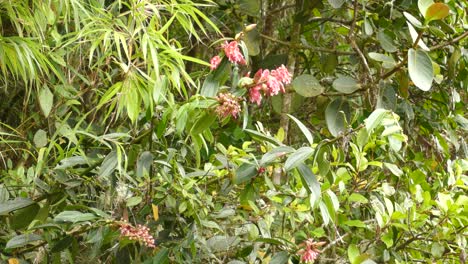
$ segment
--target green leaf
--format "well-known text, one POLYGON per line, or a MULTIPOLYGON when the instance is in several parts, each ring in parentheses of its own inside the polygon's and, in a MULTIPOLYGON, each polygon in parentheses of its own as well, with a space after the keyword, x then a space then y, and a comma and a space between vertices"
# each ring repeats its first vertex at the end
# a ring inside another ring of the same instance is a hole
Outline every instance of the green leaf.
POLYGON ((259 54, 260 53, 260 49, 261 39, 260 35, 257 29, 255 27, 255 29, 248 31, 244 36, 245 45, 247 46, 248 52, 250 56, 255 56, 259 54))
POLYGON ((35 234, 21 234, 23 235, 19 235, 12 238, 7 242, 5 250, 6 249, 12 249, 21 247, 37 241, 43 240, 42 236, 35 234))
POLYGON ((302 163, 312 155, 314 150, 310 147, 301 147, 290 155, 286 161, 284 167, 286 171, 293 169, 302 163))
POLYGON ((411 48, 408 51, 408 69, 410 77, 414 84, 420 89, 424 91, 430 90, 434 76, 432 62, 430 57, 425 51, 421 50, 415 50, 411 48))
POLYGON ((350 119, 350 108, 349 104, 344 98, 338 98, 330 102, 325 111, 325 117, 328 129, 333 136, 337 137, 340 133, 345 131, 347 124, 350 119))
POLYGON ((305 164, 300 164, 297 168, 298 171, 301 177, 301 180, 304 186, 306 187, 307 191, 313 195, 313 201, 317 201, 321 196, 321 190, 320 183, 318 182, 316 177, 310 168, 305 164))
POLYGON ((258 174, 257 168, 256 165, 249 163, 243 163, 243 164, 239 166, 235 172, 234 179, 234 183, 236 184, 240 184, 244 182, 248 181, 258 174))
POLYGON ((74 223, 88 221, 93 220, 97 218, 97 216, 91 213, 84 213, 77 211, 64 211, 55 216, 54 221, 57 222, 69 222, 74 223))
POLYGON ((288 263, 289 257, 289 256, 288 252, 284 251, 283 251, 276 253, 271 259, 269 263, 270 264, 284 264, 288 263))
POLYGON ((126 205, 128 207, 133 207, 141 203, 143 199, 142 198, 141 196, 134 196, 136 197, 132 197, 127 200, 126 205))
POLYGON ((385 109, 380 108, 375 110, 374 110, 368 118, 363 122, 365 122, 366 130, 369 132, 367 133, 372 133, 372 132, 377 126, 381 125, 381 123, 386 115, 390 112, 389 111, 385 109))
POLYGON ((324 90, 320 83, 319 82, 313 75, 308 74, 304 74, 297 77, 293 80, 292 85, 293 89, 300 95, 306 97, 312 97, 320 95, 323 91, 324 90))
POLYGON ((153 258, 152 260, 152 264, 169 264, 169 249, 165 248, 161 248, 153 258))
POLYGON ((390 169, 390 172, 396 176, 400 177, 401 176, 403 175, 403 171, 397 166, 394 164, 388 163, 384 163, 384 165, 389 171, 390 169))
POLYGON ((41 129, 39 129, 35 134, 33 140, 36 147, 39 148, 46 146, 48 141, 47 134, 47 132, 41 129))
POLYGON ((24 208, 31 205, 35 203, 34 201, 28 198, 23 198, 19 197, 13 200, 9 200, 3 203, 0 203, 0 215, 5 215, 9 214, 9 213, 19 209, 24 208))
POLYGON ((398 50, 394 43, 393 39, 387 34, 386 34, 384 30, 380 30, 377 34, 377 38, 379 41, 382 48, 386 51, 392 53, 397 51, 398 50))
POLYGON ((239 8, 244 14, 255 17, 259 16, 260 8, 260 1, 258 0, 238 0, 239 8))
POLYGON ((349 261, 353 264, 354 264, 355 261, 360 254, 360 251, 358 247, 354 244, 350 244, 348 247, 348 251, 347 249, 349 261))
POLYGON ((244 131, 248 133, 251 137, 260 141, 266 141, 276 145, 282 145, 282 143, 277 140, 277 139, 270 136, 265 135, 257 131, 249 129, 245 129, 244 131))
POLYGON ((269 163, 279 158, 283 157, 287 154, 295 151, 295 149, 291 147, 287 146, 279 146, 264 154, 261 159, 260 164, 262 166, 264 166, 269 163))
POLYGON ((368 203, 368 199, 362 195, 358 193, 353 193, 349 196, 348 201, 351 202, 364 203, 362 204, 368 203))
POLYGON ((448 6, 446 4, 442 3, 432 3, 427 9, 425 13, 425 17, 426 21, 439 20, 440 20, 448 16, 450 11, 448 6))
POLYGON ((339 8, 344 4, 345 0, 328 0, 328 2, 332 7, 336 9, 339 8))
POLYGON ((137 161, 136 167, 136 171, 135 173, 137 177, 142 177, 146 175, 147 176, 150 174, 151 166, 153 162, 153 157, 152 153, 148 151, 143 151, 145 152, 141 153, 137 161))
POLYGON ((72 236, 65 236, 65 237, 61 239, 55 243, 54 242, 52 249, 51 247, 51 252, 55 253, 56 252, 60 252, 66 249, 72 245, 73 241, 74 240, 72 236))
POLYGON ((360 84, 357 83, 355 79, 348 76, 341 76, 334 80, 332 85, 334 89, 342 93, 349 94, 353 93, 361 87, 360 84))
POLYGON ((342 223, 347 226, 354 227, 366 228, 368 226, 365 223, 359 220, 349 220, 342 223))
POLYGON ((289 117, 297 124, 301 131, 304 135, 308 141, 311 146, 313 143, 313 137, 309 129, 298 119, 293 116, 288 114, 288 118, 289 117))
POLYGON ((418 42, 417 45, 421 48, 426 51, 428 51, 430 50, 421 38, 419 40, 418 39, 418 33, 411 24, 412 23, 407 22, 408 27, 413 44, 414 42, 415 44, 416 40, 418 40, 418 42))
POLYGON ((45 117, 48 117, 53 106, 53 95, 49 88, 46 86, 44 86, 39 92, 39 103, 42 111, 45 117))
POLYGON ((423 27, 422 23, 416 18, 410 14, 406 12, 403 12, 404 15, 411 24, 416 27, 421 28, 423 27))
POLYGON ((27 207, 15 211, 14 215, 10 217, 11 228, 15 229, 19 229, 27 227, 35 218, 38 213, 40 209, 40 206, 36 203, 33 204, 27 207))
POLYGON ((205 130, 209 128, 211 125, 216 119, 216 115, 211 114, 207 112, 205 113, 204 113, 202 117, 198 119, 191 129, 191 134, 193 135, 197 135, 201 133, 205 130))

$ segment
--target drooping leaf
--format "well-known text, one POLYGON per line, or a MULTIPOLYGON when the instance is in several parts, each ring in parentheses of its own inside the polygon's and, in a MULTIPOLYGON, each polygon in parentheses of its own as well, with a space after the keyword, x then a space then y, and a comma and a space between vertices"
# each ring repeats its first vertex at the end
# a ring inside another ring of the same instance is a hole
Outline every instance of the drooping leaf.
POLYGON ((334 81, 332 85, 334 89, 341 93, 350 94, 354 92, 360 88, 360 86, 355 79, 348 76, 341 76, 334 80, 334 81))
POLYGON ((34 201, 28 198, 25 198, 19 197, 13 200, 9 200, 3 203, 0 203, 0 215, 5 215, 9 214, 9 213, 19 209, 24 208, 31 205, 35 203, 34 201))
POLYGON ((368 133, 372 133, 372 132, 377 126, 381 125, 381 123, 383 119, 389 112, 388 110, 380 108, 379 108, 375 110, 374 110, 365 121, 366 131, 367 129, 368 133))
POLYGON ((410 23, 414 26, 418 28, 422 28, 423 26, 421 22, 416 18, 410 14, 406 12, 403 12, 404 15, 410 23))
POLYGON ((301 177, 301 179, 308 192, 313 196, 313 201, 317 201, 321 196, 321 191, 320 184, 317 179, 315 175, 312 171, 306 164, 303 163, 299 165, 298 164, 297 169, 301 177))
POLYGON ((38 241, 43 240, 42 236, 35 234, 23 234, 14 237, 9 240, 6 245, 6 249, 12 249, 21 247, 32 243, 38 241))
POLYGON ((310 147, 301 147, 290 155, 286 161, 284 167, 286 171, 288 171, 298 166, 313 154, 313 149, 310 147))
MULTIPOLYGON (((418 33, 411 24, 412 23, 407 22, 407 23, 411 38, 412 38, 412 42, 415 43, 418 38, 418 33)), ((428 51, 429 51, 429 49, 426 45, 422 39, 421 37, 418 41, 417 45, 423 49, 423 50, 428 51)))
POLYGON ((40 209, 40 206, 36 203, 34 203, 27 207, 18 210, 14 212, 14 215, 10 217, 11 227, 11 228, 15 229, 19 229, 27 227, 35 218, 38 213, 40 209))
POLYGON ((302 96, 307 97, 312 97, 320 95, 323 91, 323 87, 321 86, 319 82, 313 75, 307 74, 302 74, 294 79, 292 83, 292 86, 295 91, 302 96))
POLYGON ((289 117, 297 124, 301 131, 304 135, 308 141, 311 146, 313 143, 313 138, 312 134, 306 126, 299 120, 293 116, 288 114, 288 118, 289 117))
POLYGON ((350 108, 349 104, 344 98, 338 98, 330 102, 325 111, 325 117, 328 129, 333 136, 337 136, 346 129, 347 123, 350 119, 350 108))
POLYGON ((153 157, 152 153, 148 151, 144 151, 139 157, 137 161, 136 168, 136 176, 138 177, 142 177, 150 174, 151 166, 153 161, 153 157))
POLYGON ((277 159, 283 157, 287 154, 292 152, 295 151, 294 148, 287 146, 279 146, 264 154, 262 157, 260 161, 260 165, 262 166, 266 165, 271 162, 272 162, 277 159))
POLYGON ((235 184, 240 184, 244 182, 248 181, 258 174, 256 165, 249 163, 243 163, 243 164, 239 166, 235 172, 234 181, 235 184))
POLYGON ((421 50, 415 50, 411 48, 408 51, 408 69, 410 77, 414 84, 420 89, 424 91, 430 90, 434 76, 433 67, 431 59, 425 51, 421 50))

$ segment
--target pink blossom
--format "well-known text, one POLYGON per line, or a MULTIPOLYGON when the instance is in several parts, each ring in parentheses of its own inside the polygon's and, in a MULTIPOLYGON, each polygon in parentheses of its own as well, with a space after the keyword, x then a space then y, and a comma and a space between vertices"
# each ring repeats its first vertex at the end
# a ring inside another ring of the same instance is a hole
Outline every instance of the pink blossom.
POLYGON ((226 118, 231 115, 236 119, 239 115, 241 109, 240 105, 238 101, 239 99, 230 93, 220 93, 216 98, 219 103, 215 111, 221 119, 222 118, 226 118))
POLYGON ((319 257, 319 252, 313 249, 306 249, 302 255, 301 260, 306 263, 310 263, 317 259, 318 255, 319 257))
POLYGON ((271 75, 275 77, 277 79, 284 84, 290 84, 291 82, 292 75, 284 65, 281 65, 281 66, 274 70, 272 70, 271 75))
POLYGON ((227 40, 222 46, 226 55, 230 62, 240 64, 246 64, 246 62, 242 54, 239 49, 237 41, 232 41, 228 43, 227 40))
POLYGON ((269 70, 265 70, 259 69, 254 76, 254 82, 257 83, 266 82, 270 73, 269 70))
POLYGON ((216 55, 218 56, 214 56, 210 61, 210 65, 211 63, 210 68, 211 70, 215 70, 219 65, 221 63, 221 59, 220 56, 216 55))
POLYGON ((262 96, 260 92, 261 88, 262 90, 262 85, 258 85, 251 88, 250 88, 249 92, 250 102, 254 103, 258 103, 256 104, 259 105, 261 104, 262 96))
POLYGON ((137 227, 133 227, 133 226, 127 223, 122 223, 119 228, 121 233, 121 236, 125 237, 131 240, 138 241, 146 246, 150 248, 155 248, 155 242, 153 236, 149 233, 150 229, 148 227, 141 225, 137 225, 137 227))
POLYGON ((282 83, 277 79, 274 76, 270 75, 267 80, 266 83, 267 89, 268 87, 267 95, 270 96, 277 95, 280 91, 284 93, 284 87, 282 83))
POLYGON ((325 244, 324 242, 314 242, 313 239, 307 239, 304 243, 300 244, 304 247, 305 245, 305 249, 303 248, 297 252, 301 256, 301 260, 305 263, 311 263, 315 261, 318 257, 320 253, 320 251, 316 248, 325 244))

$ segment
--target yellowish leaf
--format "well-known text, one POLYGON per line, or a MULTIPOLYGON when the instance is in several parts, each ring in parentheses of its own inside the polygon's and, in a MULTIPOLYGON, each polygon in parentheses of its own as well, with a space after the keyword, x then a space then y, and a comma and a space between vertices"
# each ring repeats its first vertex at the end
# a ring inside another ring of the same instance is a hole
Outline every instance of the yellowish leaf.
POLYGON ((159 210, 157 205, 152 204, 153 217, 155 221, 158 221, 159 217, 159 210))
POLYGON ((8 261, 8 264, 19 264, 20 263, 18 259, 14 258, 10 258, 8 261))

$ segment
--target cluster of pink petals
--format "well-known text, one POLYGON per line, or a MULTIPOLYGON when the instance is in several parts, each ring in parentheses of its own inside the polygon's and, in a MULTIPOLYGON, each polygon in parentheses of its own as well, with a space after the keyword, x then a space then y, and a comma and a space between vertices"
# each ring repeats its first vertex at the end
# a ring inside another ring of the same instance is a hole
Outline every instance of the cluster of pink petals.
POLYGON ((220 56, 216 55, 218 56, 214 56, 210 61, 210 68, 211 70, 215 70, 219 65, 221 63, 221 59, 220 56))
POLYGON ((301 261, 305 263, 311 263, 315 261, 318 257, 320 253, 320 251, 316 247, 321 246, 325 243, 323 242, 314 242, 313 239, 308 239, 301 245, 305 245, 305 249, 302 249, 297 252, 301 255, 301 261))
POLYGON ((249 93, 250 101, 253 103, 261 104, 262 97, 262 93, 266 96, 273 96, 285 92, 285 85, 291 83, 292 76, 284 65, 282 65, 276 69, 271 71, 259 69, 255 75, 253 80, 255 85, 249 89, 249 93))
POLYGON ((222 47, 224 50, 224 52, 228 59, 231 63, 242 64, 246 64, 244 57, 240 51, 237 41, 233 41, 229 42, 226 41, 222 46, 222 47))
POLYGON ((219 103, 215 111, 220 118, 225 118, 229 116, 236 118, 238 117, 241 110, 241 109, 238 98, 230 93, 220 93, 216 98, 219 103))
POLYGON ((150 229, 147 227, 143 225, 137 225, 137 227, 133 227, 133 226, 127 223, 123 223, 121 224, 120 225, 120 231, 121 235, 131 240, 138 241, 149 248, 155 248, 155 242, 153 236, 149 233, 150 229))

